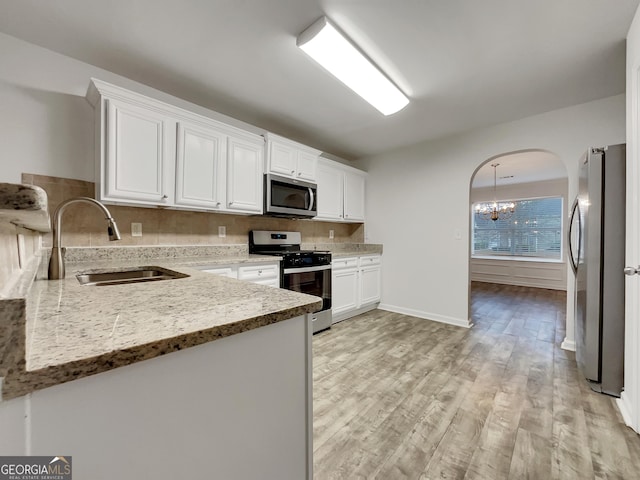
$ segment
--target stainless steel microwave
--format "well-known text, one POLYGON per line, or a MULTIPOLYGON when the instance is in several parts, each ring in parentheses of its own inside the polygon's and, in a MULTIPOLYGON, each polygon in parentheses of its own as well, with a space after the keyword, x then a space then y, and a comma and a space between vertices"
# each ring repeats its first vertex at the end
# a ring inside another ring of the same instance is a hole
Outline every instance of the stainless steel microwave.
POLYGON ((265 174, 265 182, 264 213, 267 215, 303 218, 309 218, 317 215, 317 185, 313 183, 271 174, 265 174))

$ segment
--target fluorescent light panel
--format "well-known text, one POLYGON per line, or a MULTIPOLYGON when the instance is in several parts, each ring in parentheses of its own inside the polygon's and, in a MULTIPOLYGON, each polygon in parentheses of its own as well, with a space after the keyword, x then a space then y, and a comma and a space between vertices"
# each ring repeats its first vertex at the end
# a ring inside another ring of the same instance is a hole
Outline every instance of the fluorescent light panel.
POLYGON ((408 98, 376 67, 333 26, 326 17, 322 17, 298 36, 297 44, 300 48, 341 81, 382 113, 388 115, 395 113, 405 107, 409 102, 408 98))

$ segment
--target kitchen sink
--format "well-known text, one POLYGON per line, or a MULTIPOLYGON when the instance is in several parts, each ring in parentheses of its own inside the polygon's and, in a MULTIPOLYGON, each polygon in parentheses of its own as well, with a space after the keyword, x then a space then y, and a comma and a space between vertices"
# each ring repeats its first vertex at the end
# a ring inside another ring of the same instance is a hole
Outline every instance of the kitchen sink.
POLYGON ((114 285, 176 279, 190 277, 187 275, 160 267, 150 266, 121 271, 107 271, 79 273, 76 277, 81 285, 88 286, 101 286, 114 285))

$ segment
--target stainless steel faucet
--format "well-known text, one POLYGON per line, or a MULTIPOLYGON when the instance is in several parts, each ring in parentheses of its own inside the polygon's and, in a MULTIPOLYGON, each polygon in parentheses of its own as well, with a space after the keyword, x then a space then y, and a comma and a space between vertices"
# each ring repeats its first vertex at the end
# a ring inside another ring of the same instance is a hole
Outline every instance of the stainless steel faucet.
POLYGON ((64 257, 65 249, 60 247, 61 239, 61 219, 64 209, 69 205, 77 202, 93 204, 102 210, 105 215, 108 225, 107 231, 110 241, 120 240, 121 238, 116 222, 112 217, 109 211, 103 204, 96 200, 88 197, 77 197, 65 201, 58 205, 54 213, 53 224, 53 245, 49 264, 48 273, 49 280, 62 279, 65 277, 65 270, 64 257))

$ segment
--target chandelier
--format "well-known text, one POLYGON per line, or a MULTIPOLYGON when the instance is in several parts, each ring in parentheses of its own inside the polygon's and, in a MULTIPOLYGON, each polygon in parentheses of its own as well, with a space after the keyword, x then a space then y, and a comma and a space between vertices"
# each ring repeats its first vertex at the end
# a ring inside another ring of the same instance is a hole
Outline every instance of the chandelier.
POLYGON ((493 202, 477 204, 475 208, 476 214, 487 220, 490 219, 494 221, 501 219, 507 219, 511 217, 515 210, 515 203, 511 202, 497 202, 496 186, 497 174, 497 168, 500 163, 490 164, 494 169, 494 200, 493 202))

